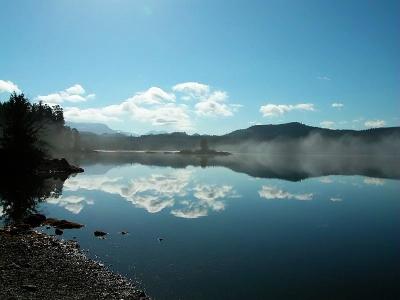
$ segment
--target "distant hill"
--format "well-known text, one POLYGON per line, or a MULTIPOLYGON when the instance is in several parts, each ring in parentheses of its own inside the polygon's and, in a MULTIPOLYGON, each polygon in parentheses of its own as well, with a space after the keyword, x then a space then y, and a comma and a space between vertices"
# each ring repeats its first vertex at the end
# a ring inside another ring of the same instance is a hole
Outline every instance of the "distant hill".
POLYGON ((157 130, 153 130, 149 131, 143 135, 156 135, 161 134, 165 134, 169 133, 167 131, 157 130))
POLYGON ((70 122, 66 122, 66 126, 68 126, 72 128, 74 128, 81 132, 88 132, 98 134, 111 134, 118 133, 106 125, 101 123, 86 123, 70 122))
POLYGON ((101 123, 91 123, 71 122, 66 122, 66 126, 77 129, 80 132, 85 132, 97 134, 101 135, 104 134, 116 134, 131 135, 136 136, 135 134, 114 130, 109 127, 105 124, 101 123))
MULTIPOLYGON (((400 127, 379 128, 363 130, 334 130, 310 126, 295 122, 283 124, 273 125, 258 125, 234 131, 224 135, 189 135, 183 132, 179 132, 126 137, 121 135, 116 135, 105 137, 90 136, 86 140, 90 142, 85 145, 86 149, 133 150, 188 150, 199 149, 200 139, 207 139, 210 148, 221 151, 238 152, 247 152, 288 154, 297 153, 313 153, 334 154, 338 153, 355 154, 400 154, 400 127)), ((85 137, 81 142, 85 143, 85 137)))
POLYGON ((303 138, 308 136, 311 134, 318 134, 324 137, 335 137, 337 138, 345 136, 360 137, 369 137, 374 138, 394 134, 400 135, 400 127, 395 127, 377 128, 362 130, 336 130, 310 126, 296 122, 292 122, 288 123, 273 125, 258 125, 252 126, 246 129, 237 130, 223 136, 224 139, 233 140, 243 140, 266 141, 277 138, 294 139, 303 138))

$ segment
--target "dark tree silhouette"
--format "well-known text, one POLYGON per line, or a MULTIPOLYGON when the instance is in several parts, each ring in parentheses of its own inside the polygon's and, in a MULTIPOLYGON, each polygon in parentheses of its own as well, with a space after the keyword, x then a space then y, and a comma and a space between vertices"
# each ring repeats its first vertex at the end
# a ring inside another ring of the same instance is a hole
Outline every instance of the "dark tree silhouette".
MULTIPOLYGON (((2 178, 0 182, 0 207, 6 224, 19 223, 27 216, 36 210, 36 205, 48 197, 57 197, 61 192, 63 183, 69 174, 59 174, 56 179, 51 172, 39 173, 40 167, 46 163, 48 143, 44 138, 50 134, 52 138, 58 135, 64 138, 63 132, 71 132, 70 128, 65 128, 62 108, 58 106, 52 107, 41 102, 32 104, 24 95, 12 93, 8 101, 0 103, 0 158, 2 178)), ((74 138, 78 140, 79 133, 74 131, 74 138)))
POLYGON ((8 169, 8 171, 13 170, 28 172, 33 170, 38 166, 46 154, 40 145, 39 133, 41 129, 41 125, 38 121, 38 114, 34 113, 33 106, 23 94, 18 95, 13 92, 8 102, 2 103, 1 110, 1 125, 2 129, 0 142, 1 148, 1 153, 2 167, 8 169))
POLYGON ((49 156, 62 156, 71 151, 81 151, 80 139, 80 135, 78 131, 65 126, 63 110, 60 106, 50 106, 41 102, 37 103, 32 103, 22 94, 13 93, 7 102, 0 103, 0 157, 3 169, 9 166, 9 170, 22 171, 34 170, 43 160, 49 156))

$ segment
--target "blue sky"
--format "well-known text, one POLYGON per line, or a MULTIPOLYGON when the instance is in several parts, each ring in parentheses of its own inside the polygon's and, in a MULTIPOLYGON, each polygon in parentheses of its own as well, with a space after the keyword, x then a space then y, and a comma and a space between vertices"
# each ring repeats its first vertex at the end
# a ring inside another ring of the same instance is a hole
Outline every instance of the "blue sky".
POLYGON ((137 133, 143 133, 151 130, 182 131, 219 134, 256 124, 272 124, 295 121, 317 126, 362 129, 373 127, 399 125, 400 83, 400 1, 294 1, 146 0, 57 0, 20 1, 5 0, 0 2, 0 100, 6 100, 12 90, 23 91, 33 101, 42 101, 63 105, 67 120, 105 123, 114 129, 137 133))

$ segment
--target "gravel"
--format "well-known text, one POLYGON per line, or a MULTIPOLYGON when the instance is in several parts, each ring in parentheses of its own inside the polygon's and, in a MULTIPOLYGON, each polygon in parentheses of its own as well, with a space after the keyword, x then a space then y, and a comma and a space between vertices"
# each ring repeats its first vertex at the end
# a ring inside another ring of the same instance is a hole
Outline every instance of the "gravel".
POLYGON ((54 237, 35 232, 14 235, 4 232, 0 232, 0 299, 131 299, 150 299, 139 289, 135 283, 124 277, 108 270, 102 265, 86 257, 75 241, 59 241, 54 237))

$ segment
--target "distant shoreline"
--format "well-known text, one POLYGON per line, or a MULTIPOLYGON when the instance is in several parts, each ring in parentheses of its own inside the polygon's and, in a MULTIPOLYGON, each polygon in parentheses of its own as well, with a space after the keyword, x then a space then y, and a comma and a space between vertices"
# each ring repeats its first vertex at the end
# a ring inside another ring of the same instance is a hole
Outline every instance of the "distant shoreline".
POLYGON ((110 150, 96 149, 92 151, 94 152, 101 153, 161 153, 159 154, 166 153, 179 153, 179 150, 110 150))
POLYGON ((189 150, 105 150, 95 149, 97 150, 93 150, 93 152, 98 153, 129 153, 150 154, 170 154, 189 155, 229 155, 233 154, 229 152, 219 151, 209 150, 211 151, 189 150))

